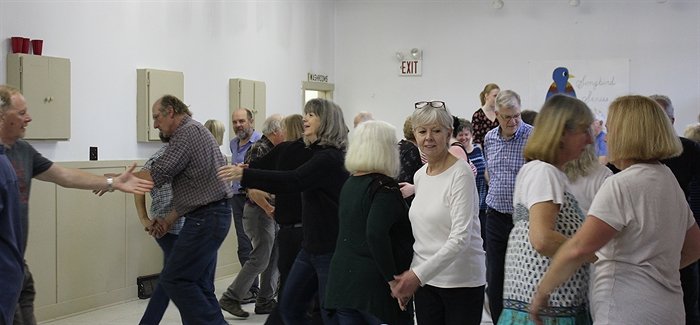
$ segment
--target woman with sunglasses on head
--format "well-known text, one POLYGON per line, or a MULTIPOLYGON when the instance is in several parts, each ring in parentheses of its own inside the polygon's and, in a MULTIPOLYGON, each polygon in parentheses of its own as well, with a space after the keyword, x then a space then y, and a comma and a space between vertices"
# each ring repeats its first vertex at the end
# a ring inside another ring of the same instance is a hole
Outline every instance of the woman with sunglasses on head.
MULTIPOLYGON (((567 179, 563 169, 567 163, 579 158, 589 144, 593 143, 590 126, 593 121, 593 115, 585 103, 575 98, 563 95, 555 95, 545 102, 536 119, 537 126, 529 138, 523 152, 527 162, 517 174, 513 196, 513 228, 509 235, 505 261, 505 270, 503 296, 503 309, 499 317, 497 325, 532 324, 528 314, 528 303, 551 258, 563 242, 572 236, 583 222, 584 216, 574 196, 567 187, 567 179)), ((578 269, 573 278, 552 295, 553 304, 546 314, 547 324, 591 324, 588 309, 588 265, 578 269)))
MULTIPOLYGON (((340 107, 331 101, 317 98, 307 102, 304 108, 304 140, 312 154, 307 162, 295 169, 286 171, 260 170, 232 165, 220 167, 218 176, 225 181, 240 180, 243 187, 260 189, 272 194, 302 192, 302 212, 303 234, 302 248, 296 258, 289 274, 278 306, 285 324, 310 324, 306 311, 317 293, 319 301, 323 307, 329 264, 335 248, 338 231, 338 206, 340 191, 349 174, 344 167, 344 152, 346 147, 348 130, 340 107)), ((331 324, 330 315, 322 309, 321 313, 324 323, 331 324)))
POLYGON ((415 240, 413 259, 410 269, 396 277, 396 283, 392 288, 392 294, 404 302, 415 292, 416 323, 433 325, 442 324, 480 324, 484 299, 485 275, 485 253, 483 249, 478 216, 478 195, 472 170, 466 162, 457 158, 448 151, 452 134, 453 119, 442 101, 416 102, 416 109, 412 116, 413 131, 418 145, 429 161, 415 173, 415 197, 410 209, 409 214, 415 240))
POLYGON ((595 196, 581 228, 558 249, 532 298, 530 314, 537 324, 541 324, 554 301, 550 297, 587 261, 597 257, 591 276, 589 296, 592 317, 595 324, 686 324, 679 270, 700 258, 700 232, 682 191, 671 170, 659 161, 681 154, 681 143, 663 109, 651 98, 640 96, 623 96, 613 101, 610 106, 606 125, 608 129, 608 160, 622 171, 608 178, 595 196))

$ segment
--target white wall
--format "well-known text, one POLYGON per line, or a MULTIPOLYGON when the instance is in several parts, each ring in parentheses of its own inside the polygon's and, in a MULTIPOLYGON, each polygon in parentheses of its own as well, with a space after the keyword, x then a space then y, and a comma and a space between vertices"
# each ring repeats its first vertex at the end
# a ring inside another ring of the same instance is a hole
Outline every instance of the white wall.
MULTIPOLYGON (((348 124, 359 110, 371 110, 378 119, 386 120, 400 128, 416 100, 443 98, 455 114, 468 117, 479 106, 478 93, 488 81, 518 91, 523 97, 523 107, 537 109, 542 99, 529 98, 528 62, 540 60, 593 60, 615 58, 630 59, 630 92, 641 94, 662 93, 671 96, 676 107, 676 127, 679 132, 697 118, 700 105, 700 2, 696 0, 671 0, 662 5, 653 0, 581 0, 581 7, 570 7, 567 0, 507 0, 504 9, 494 10, 488 0, 422 0, 400 1, 379 0, 203 1, 14 1, 0 0, 0 52, 8 53, 11 35, 45 39, 44 54, 72 59, 72 140, 32 142, 47 157, 59 161, 87 161, 89 146, 99 146, 101 160, 147 158, 160 145, 136 143, 135 118, 136 68, 155 68, 185 72, 185 102, 190 104, 198 121, 214 118, 228 122, 228 79, 236 77, 267 81, 267 112, 292 113, 300 112, 300 86, 307 72, 327 74, 336 85, 335 99, 344 110, 348 124), (398 77, 395 51, 421 47, 424 52, 423 77, 398 77)), ((1 68, 0 80, 5 80, 5 68, 1 68)))
POLYGON ((336 5, 336 99, 350 117, 360 110, 373 111, 376 118, 385 120, 401 128, 405 117, 413 112, 413 102, 426 99, 444 99, 454 114, 469 118, 480 105, 478 94, 486 83, 495 82, 503 89, 512 89, 521 94, 524 108, 539 110, 546 88, 539 98, 530 98, 528 61, 568 59, 577 60, 630 59, 630 93, 642 94, 662 93, 671 97, 676 108, 676 128, 680 133, 687 124, 697 121, 700 105, 700 2, 673 0, 661 5, 655 1, 626 0, 608 1, 582 0, 580 7, 571 7, 566 0, 551 1, 541 0, 522 1, 504 0, 505 6, 500 10, 493 9, 488 1, 340 1, 336 5), (423 77, 399 77, 394 52, 414 47, 423 49, 423 77))
POLYGON ((88 147, 98 145, 100 160, 148 158, 160 144, 144 144, 136 142, 136 68, 151 68, 181 71, 185 74, 185 102, 190 105, 196 119, 203 122, 214 117, 228 124, 228 78, 242 78, 265 81, 267 85, 267 111, 285 114, 301 112, 301 83, 309 72, 332 75, 334 67, 334 5, 331 0, 313 1, 131 1, 0 1, 0 31, 2 62, 0 81, 5 81, 5 58, 10 49, 9 37, 19 35, 31 38, 44 39, 44 55, 70 58, 72 65, 72 136, 70 141, 32 141, 36 148, 46 156, 57 161, 83 161, 88 159, 88 147))

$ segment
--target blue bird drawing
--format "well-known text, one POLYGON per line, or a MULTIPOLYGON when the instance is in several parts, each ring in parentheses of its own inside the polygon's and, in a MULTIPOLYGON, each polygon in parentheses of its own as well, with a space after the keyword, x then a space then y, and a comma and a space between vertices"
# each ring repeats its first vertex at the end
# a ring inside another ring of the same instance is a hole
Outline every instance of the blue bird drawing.
POLYGON ((572 85, 567 81, 571 78, 574 78, 574 76, 570 74, 568 69, 564 67, 557 67, 553 72, 552 78, 554 82, 550 86, 547 92, 545 100, 556 94, 562 94, 570 96, 575 98, 576 94, 572 85))

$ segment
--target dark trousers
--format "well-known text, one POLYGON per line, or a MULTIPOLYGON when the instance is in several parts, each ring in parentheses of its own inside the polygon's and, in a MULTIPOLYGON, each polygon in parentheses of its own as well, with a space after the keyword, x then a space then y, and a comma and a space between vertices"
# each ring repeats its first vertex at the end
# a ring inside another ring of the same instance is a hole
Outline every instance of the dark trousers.
POLYGON ((487 241, 486 237, 487 237, 486 231, 487 225, 486 210, 479 210, 479 214, 478 215, 480 223, 480 230, 483 243, 483 248, 486 252, 487 241))
POLYGON ((25 262, 24 269, 24 278, 18 304, 17 305, 15 311, 13 323, 15 325, 35 325, 37 324, 34 313, 34 302, 36 294, 35 290, 33 276, 25 262))
POLYGON ((484 299, 484 286, 469 288, 440 288, 428 285, 425 285, 417 290, 415 294, 415 306, 417 325, 479 325, 481 321, 484 299))
MULTIPOLYGON (((303 228, 290 226, 280 225, 276 240, 276 244, 278 247, 278 268, 280 275, 280 282, 278 296, 279 301, 281 302, 284 290, 284 286, 295 259, 301 248, 301 244, 303 239, 303 228)), ((266 325, 280 325, 284 324, 281 317, 278 307, 275 307, 265 322, 266 325)))
MULTIPOLYGON (((325 288, 328 277, 330 262, 333 253, 317 255, 309 253, 302 248, 296 258, 286 282, 279 306, 284 323, 289 325, 310 324, 310 320, 307 314, 308 308, 317 294, 321 306, 323 306, 325 295, 325 288)), ((332 323, 329 314, 325 309, 321 308, 321 314, 324 324, 328 325, 332 323)))
MULTIPOLYGON (((245 232, 243 224, 243 213, 246 200, 246 196, 242 194, 235 194, 229 200, 233 216, 233 221, 237 239, 237 254, 241 267, 248 261, 253 248, 251 240, 245 232)), ((259 292, 259 281, 256 276, 250 290, 252 292, 259 292)))
POLYGON ((185 214, 185 222, 166 264, 160 276, 160 282, 166 293, 178 308, 184 323, 191 324, 223 325, 228 323, 224 320, 222 312, 214 291, 214 276, 217 258, 217 251, 228 233, 231 223, 231 210, 226 199, 211 203, 189 213, 185 214))
POLYGON ((385 324, 375 316, 366 312, 354 309, 341 308, 336 311, 335 316, 337 320, 337 325, 378 325, 385 324))
POLYGON ((700 282, 698 278, 698 262, 696 262, 680 270, 680 277, 683 293, 683 297, 686 316, 686 325, 695 325, 700 324, 700 315, 698 315, 698 298, 700 282))
MULTIPOLYGON (((142 325, 155 325, 159 324, 169 304, 170 300, 159 281, 156 286, 156 287, 151 296, 145 311, 139 324, 142 325)), ((166 265, 169 257, 174 246, 178 236, 167 232, 163 237, 155 239, 163 251, 164 257, 164 265, 166 265)))
POLYGON ((510 232, 513 228, 512 215, 499 212, 493 209, 489 208, 486 213, 487 225, 486 233, 487 243, 486 247, 487 265, 487 277, 489 304, 492 319, 494 324, 498 324, 498 319, 503 308, 503 294, 504 276, 505 258, 508 240, 510 232))

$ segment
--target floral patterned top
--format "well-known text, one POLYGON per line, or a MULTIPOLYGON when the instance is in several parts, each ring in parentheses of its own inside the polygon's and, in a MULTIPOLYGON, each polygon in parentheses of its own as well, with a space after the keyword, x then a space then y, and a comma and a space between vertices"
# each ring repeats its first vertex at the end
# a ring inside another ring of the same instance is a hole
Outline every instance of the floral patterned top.
POLYGON ((487 132, 494 128, 499 126, 499 123, 497 119, 494 119, 494 121, 489 120, 482 108, 480 108, 473 114, 471 123, 472 123, 474 129, 473 136, 473 143, 476 144, 483 145, 483 140, 487 132))
POLYGON ((421 160, 421 154, 416 145, 407 140, 403 139, 398 143, 400 159, 400 172, 397 178, 397 182, 407 182, 413 184, 414 182, 414 175, 416 171, 422 167, 424 163, 421 160))

